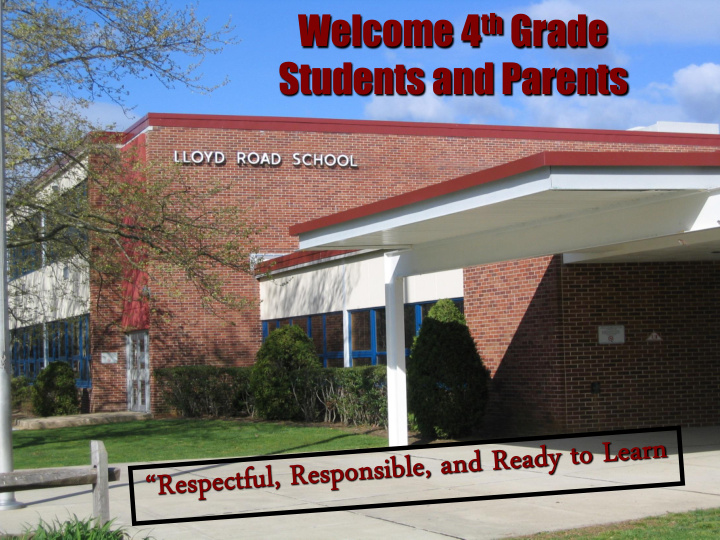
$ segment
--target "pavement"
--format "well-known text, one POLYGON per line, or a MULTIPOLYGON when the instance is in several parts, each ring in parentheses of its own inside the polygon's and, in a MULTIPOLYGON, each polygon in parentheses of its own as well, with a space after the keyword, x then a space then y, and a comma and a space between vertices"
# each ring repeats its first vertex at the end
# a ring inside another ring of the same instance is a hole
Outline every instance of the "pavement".
MULTIPOLYGON (((254 462, 180 465, 157 463, 146 469, 133 471, 137 519, 147 522, 166 519, 172 523, 131 526, 128 464, 122 465, 122 480, 110 484, 110 511, 117 525, 126 527, 137 538, 206 540, 234 538, 323 539, 379 537, 422 540, 502 538, 609 523, 695 509, 720 507, 720 427, 682 429, 685 485, 596 492, 582 490, 664 482, 678 483, 680 459, 674 432, 525 441, 509 444, 464 444, 460 446, 381 451, 340 456, 253 458, 254 462), (340 482, 335 492, 320 476, 310 477, 312 470, 358 468, 393 461, 398 464, 422 464, 434 473, 430 479, 419 475, 375 481, 340 482), (230 488, 242 479, 251 463, 255 475, 271 470, 279 488, 208 491, 201 502, 197 492, 159 495, 163 482, 148 483, 148 474, 163 475, 165 488, 189 487, 191 481, 231 479, 230 488), (183 522, 171 521, 195 517, 319 508, 327 510, 334 506, 354 506, 348 510, 183 522), (476 497, 503 496, 531 492, 534 496, 376 508, 356 508, 361 505, 476 497), (481 454, 481 472, 442 474, 443 460, 452 469, 461 458, 467 463, 481 454), (594 460, 586 465, 572 463, 571 448, 586 449, 594 460), (615 460, 621 447, 638 447, 641 459, 615 460), (669 457, 655 459, 651 448, 663 445, 669 457), (303 465, 303 480, 315 479, 318 483, 304 485, 297 478, 298 465, 303 465), (553 458, 542 458, 542 453, 559 455, 555 472, 549 475, 553 458), (537 495, 557 490, 577 490, 571 494, 537 495), (603 442, 611 442, 607 454, 603 442), (508 459, 498 463, 504 452, 508 459)), ((28 506, 23 509, 0 512, 0 532, 20 533, 25 526, 68 516, 89 517, 93 514, 90 485, 18 492, 16 498, 28 506)))

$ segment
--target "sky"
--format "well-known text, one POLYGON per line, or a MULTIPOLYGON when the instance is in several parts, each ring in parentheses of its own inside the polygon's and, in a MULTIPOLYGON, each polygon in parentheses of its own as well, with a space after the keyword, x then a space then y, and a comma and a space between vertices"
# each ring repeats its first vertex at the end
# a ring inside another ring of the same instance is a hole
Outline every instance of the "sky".
MULTIPOLYGON (((132 112, 129 118, 111 104, 95 103, 91 115, 123 129, 148 112, 411 121, 608 129, 625 129, 667 121, 720 123, 720 2, 716 0, 634 0, 450 1, 370 1, 359 2, 299 1, 235 1, 203 0, 196 9, 216 29, 231 17, 239 42, 206 59, 200 70, 207 85, 228 79, 228 83, 206 96, 183 88, 167 89, 152 80, 126 80, 132 112), (325 48, 301 47, 298 14, 326 14, 349 21, 354 13, 378 21, 414 19, 449 20, 454 26, 454 44, 448 48, 325 48), (280 65, 289 61, 318 68, 340 68, 346 61, 367 68, 404 66, 424 69, 426 90, 422 96, 326 96, 282 95, 280 65), (512 96, 502 94, 502 65, 513 61, 525 68, 595 68, 602 64, 627 70, 628 93, 621 96, 562 96, 554 88, 552 95, 525 96, 517 83, 512 96), (604 21, 608 27, 608 44, 602 48, 516 48, 511 41, 511 19, 521 13, 535 19, 571 21, 581 14, 604 21), (483 67, 487 61, 495 66, 495 95, 438 96, 431 90, 435 68, 483 67), (473 48, 459 39, 468 15, 496 13, 504 19, 504 36, 484 36, 480 48, 473 48)), ((170 4, 183 7, 185 2, 170 0, 170 4)))

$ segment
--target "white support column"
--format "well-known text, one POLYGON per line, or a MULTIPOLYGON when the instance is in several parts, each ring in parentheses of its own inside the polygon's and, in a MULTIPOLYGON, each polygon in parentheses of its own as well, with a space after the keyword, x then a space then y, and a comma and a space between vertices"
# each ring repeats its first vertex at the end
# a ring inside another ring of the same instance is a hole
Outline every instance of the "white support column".
POLYGON ((351 367, 351 354, 350 331, 350 314, 347 309, 343 309, 342 315, 343 317, 343 347, 344 367, 351 367))
POLYGON ((343 333, 343 349, 344 367, 351 367, 351 353, 350 330, 351 321, 350 320, 350 314, 347 308, 348 304, 347 297, 347 266, 343 263, 341 267, 342 269, 342 289, 343 293, 342 298, 343 333))
POLYGON ((386 321, 387 365, 388 421, 389 446, 404 446, 408 444, 407 418, 406 373, 404 323, 404 277, 396 277, 395 270, 400 258, 399 254, 385 254, 384 260, 385 266, 385 299, 386 321))

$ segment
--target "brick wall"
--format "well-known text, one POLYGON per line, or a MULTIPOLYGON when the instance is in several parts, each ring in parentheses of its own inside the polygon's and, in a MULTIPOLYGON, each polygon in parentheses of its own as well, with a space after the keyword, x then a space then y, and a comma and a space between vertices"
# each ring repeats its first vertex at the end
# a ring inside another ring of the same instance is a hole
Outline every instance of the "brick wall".
POLYGON ((717 327, 720 316, 720 263, 706 262, 679 263, 584 265, 568 265, 563 268, 563 306, 567 383, 567 425, 573 431, 601 429, 624 429, 675 425, 692 426, 720 424, 720 332, 717 327), (625 325, 625 342, 621 345, 598 345, 597 325, 625 325), (647 337, 655 331, 662 337, 662 342, 648 342, 647 337), (599 383, 599 394, 591 393, 591 382, 599 383))
MULTIPOLYGON (((228 161, 223 165, 208 164, 183 166, 194 186, 201 187, 217 181, 227 186, 227 191, 217 198, 217 205, 239 205, 247 210, 247 220, 263 228, 256 242, 261 252, 286 253, 297 249, 297 239, 288 235, 289 226, 547 150, 608 151, 715 151, 714 147, 700 144, 612 142, 613 136, 569 139, 558 130, 548 132, 545 139, 533 138, 456 137, 444 135, 415 135, 384 133, 364 133, 352 126, 343 132, 281 131, 156 126, 132 144, 143 145, 148 159, 168 163, 172 161, 174 151, 217 150, 225 153, 228 161), (295 152, 353 154, 359 165, 358 169, 293 167, 291 155, 295 152), (238 166, 234 160, 236 151, 279 152, 284 158, 280 167, 238 166)), ((203 310, 198 293, 185 283, 180 273, 169 278, 175 283, 171 292, 165 283, 149 283, 154 300, 150 323, 150 356, 152 369, 171 365, 200 363, 232 365, 250 365, 261 342, 258 286, 253 277, 221 272, 233 294, 252 300, 253 305, 242 312, 221 312, 219 317, 203 310)), ((93 364, 93 410, 125 409, 124 329, 119 326, 120 315, 115 307, 101 302, 96 284, 92 288, 93 364), (99 360, 101 351, 121 351, 118 365, 101 365, 99 360)), ((514 378, 504 372, 512 368, 497 365, 497 382, 515 388, 514 378)), ((466 293, 465 309, 477 313, 483 307, 466 293)), ((466 276, 466 289, 479 286, 466 276)), ((154 389, 151 402, 158 403, 159 397, 154 389)), ((467 269, 468 276, 477 275, 478 269, 467 269)), ((541 350, 537 349, 537 362, 543 362, 541 350)), ((542 316, 533 325, 547 324, 542 316)), ((548 389, 549 400, 556 399, 548 389)))
MULTIPOLYGON (((125 363, 125 329, 121 325, 125 300, 122 292, 126 289, 122 283, 108 281, 99 277, 97 273, 90 270, 90 328, 92 388, 90 392, 89 412, 127 410, 127 373, 125 363), (101 356, 102 352, 117 353, 118 359, 117 364, 101 364, 101 356)), ((101 207, 105 202, 96 182, 88 182, 88 195, 91 207, 101 207)), ((92 232, 89 236, 92 254, 98 254, 101 249, 97 238, 92 232)), ((92 161, 91 165, 99 166, 92 161)))
POLYGON ((559 257, 547 257, 482 266, 465 271, 465 295, 466 315, 481 356, 493 374, 491 398, 485 427, 489 432, 507 434, 592 431, 678 425, 689 426, 717 425, 720 421, 720 263, 708 262, 562 265, 559 257), (625 344, 598 345, 599 325, 624 325, 625 344), (647 342, 651 332, 657 332, 663 341, 647 342))
POLYGON ((562 330, 560 285, 561 257, 543 257, 488 265, 464 270, 465 314, 480 355, 493 377, 485 425, 486 431, 500 435, 542 433, 558 430, 564 418, 558 414, 562 409, 563 378, 558 365, 562 358, 562 330))

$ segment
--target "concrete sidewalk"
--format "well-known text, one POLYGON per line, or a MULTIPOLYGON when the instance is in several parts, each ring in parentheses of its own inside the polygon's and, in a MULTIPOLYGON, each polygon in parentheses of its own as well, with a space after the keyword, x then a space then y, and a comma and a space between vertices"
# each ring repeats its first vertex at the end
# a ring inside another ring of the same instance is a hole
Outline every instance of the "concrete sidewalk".
MULTIPOLYGON (((158 539, 296 538, 321 539, 381 537, 423 539, 460 538, 498 538, 609 523, 668 513, 720 506, 720 428, 687 428, 683 430, 683 452, 686 486, 425 505, 155 525, 129 529, 140 538, 149 535, 158 539)), ((677 461, 603 463, 601 455, 588 467, 569 467, 569 451, 572 441, 549 440, 546 447, 564 452, 564 463, 553 477, 540 470, 492 472, 492 460, 483 453, 483 472, 468 483, 469 475, 437 476, 437 483, 418 483, 411 489, 394 480, 381 484, 365 482, 344 485, 340 492, 331 492, 327 486, 312 486, 307 492, 291 487, 259 493, 208 493, 206 503, 197 503, 197 495, 157 497, 158 485, 145 482, 146 471, 136 471, 135 484, 138 518, 145 520, 191 516, 196 511, 220 515, 276 508, 278 504, 296 508, 454 497, 551 489, 569 489, 655 482, 658 474, 671 481, 677 477, 677 461)), ((90 488, 78 487, 18 492, 17 499, 29 505, 23 510, 0 512, 0 531, 18 533, 27 525, 69 516, 90 517, 92 508, 90 488)), ((123 466, 123 480, 111 485, 111 515, 116 516, 116 525, 127 526, 131 524, 127 466, 123 466)), ((231 465, 216 465, 173 473, 173 478, 210 478, 233 474, 231 465)), ((510 454, 537 453, 541 438, 538 443, 532 441, 503 446, 510 454)), ((634 436, 637 446, 659 444, 654 433, 634 436)), ((328 457, 306 461, 301 462, 308 468, 329 466, 328 457)), ((428 452, 410 450, 414 459, 432 461, 428 452)), ((600 438, 592 438, 582 445, 586 448, 601 446, 600 438)), ((364 462, 356 456, 347 458, 352 467, 364 462)), ((285 487, 290 485, 290 477, 278 475, 285 487)), ((468 447, 458 448, 468 454, 468 447)), ((455 459, 447 450, 448 459, 455 459)))

